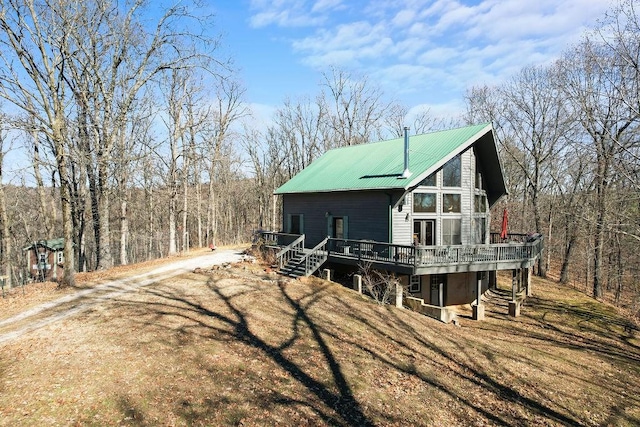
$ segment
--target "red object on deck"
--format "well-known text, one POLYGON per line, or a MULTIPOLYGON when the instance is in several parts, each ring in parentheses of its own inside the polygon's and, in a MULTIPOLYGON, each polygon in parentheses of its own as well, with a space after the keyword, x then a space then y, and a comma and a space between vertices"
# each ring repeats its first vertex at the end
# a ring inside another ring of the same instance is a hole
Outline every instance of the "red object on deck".
POLYGON ((508 213, 506 207, 503 211, 503 217, 502 222, 501 233, 500 235, 502 239, 506 239, 507 237, 508 231, 508 213))

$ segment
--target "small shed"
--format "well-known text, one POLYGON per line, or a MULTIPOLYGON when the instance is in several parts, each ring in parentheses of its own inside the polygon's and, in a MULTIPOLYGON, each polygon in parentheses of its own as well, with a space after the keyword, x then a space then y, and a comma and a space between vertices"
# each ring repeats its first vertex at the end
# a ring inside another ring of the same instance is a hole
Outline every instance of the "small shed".
POLYGON ((63 250, 64 248, 64 238, 57 238, 48 240, 41 240, 34 242, 30 245, 23 248, 23 251, 26 252, 28 270, 31 278, 38 281, 44 281, 55 280, 62 275, 64 260, 63 250))

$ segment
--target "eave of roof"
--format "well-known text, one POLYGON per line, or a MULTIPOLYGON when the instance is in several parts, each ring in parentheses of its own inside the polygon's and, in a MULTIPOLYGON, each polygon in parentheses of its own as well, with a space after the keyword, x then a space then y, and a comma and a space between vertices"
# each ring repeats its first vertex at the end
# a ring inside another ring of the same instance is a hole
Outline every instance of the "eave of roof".
MULTIPOLYGON (((276 190, 274 194, 286 194, 367 190, 386 190, 397 189, 406 190, 416 186, 425 178, 440 168, 449 160, 470 147, 477 141, 487 135, 493 145, 492 127, 489 123, 420 135, 411 136, 409 143, 409 169, 412 173, 406 178, 401 177, 404 167, 404 143, 402 138, 330 150, 276 190)), ((503 173, 500 167, 500 178, 503 173)))
POLYGON ((64 238, 57 238, 53 239, 45 240, 40 240, 35 242, 30 245, 23 247, 23 251, 29 250, 36 246, 44 247, 50 250, 62 250, 64 247, 64 238))

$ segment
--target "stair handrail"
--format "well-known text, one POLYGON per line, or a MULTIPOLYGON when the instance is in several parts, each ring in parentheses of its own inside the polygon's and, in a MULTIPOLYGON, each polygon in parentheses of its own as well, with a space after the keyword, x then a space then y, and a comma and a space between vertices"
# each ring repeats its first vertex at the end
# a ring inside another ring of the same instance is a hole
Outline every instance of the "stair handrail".
POLYGON ((304 244, 305 234, 302 234, 290 244, 286 246, 282 249, 276 254, 276 258, 278 261, 279 268, 282 268, 293 256, 299 252, 303 252, 304 248, 304 244))
POLYGON ((304 259, 305 263, 305 276, 308 276, 314 273, 320 265, 326 261, 328 257, 328 253, 327 248, 328 236, 306 254, 304 259))

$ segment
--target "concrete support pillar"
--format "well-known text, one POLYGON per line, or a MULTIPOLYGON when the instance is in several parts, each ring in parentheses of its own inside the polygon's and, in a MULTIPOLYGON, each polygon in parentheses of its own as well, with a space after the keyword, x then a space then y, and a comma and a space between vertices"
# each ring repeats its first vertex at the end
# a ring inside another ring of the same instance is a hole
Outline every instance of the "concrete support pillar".
POLYGON ((518 317, 520 314, 520 302, 515 300, 509 302, 509 316, 514 317, 518 317))
POLYGON ((532 296, 532 268, 530 267, 528 268, 523 269, 523 281, 525 286, 526 292, 526 296, 528 297, 532 296))
POLYGON ((520 301, 517 300, 517 294, 520 290, 520 286, 522 277, 522 271, 519 269, 514 269, 512 272, 512 299, 509 303, 508 308, 509 312, 509 316, 516 317, 520 316, 520 301))
POLYGON ((473 320, 484 320, 484 311, 485 307, 482 303, 481 297, 482 293, 482 281, 479 277, 477 280, 476 293, 477 298, 475 303, 472 307, 473 312, 472 315, 473 320))
POLYGON ((362 294, 362 276, 357 274, 353 276, 353 289, 357 291, 360 294, 362 294))
POLYGON ((479 277, 477 280, 476 293, 476 297, 477 297, 476 301, 476 305, 482 305, 481 294, 482 296, 482 281, 479 277))
POLYGON ((401 308, 403 307, 403 285, 398 280, 395 284, 395 303, 396 307, 401 308))
POLYGON ((323 269, 322 272, 322 278, 328 281, 332 280, 331 279, 331 270, 329 269, 323 269))

